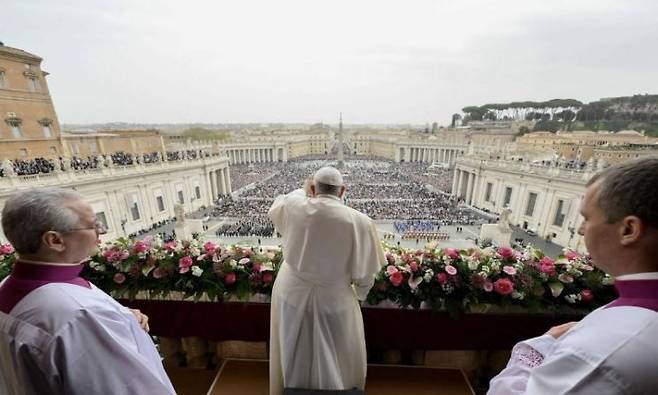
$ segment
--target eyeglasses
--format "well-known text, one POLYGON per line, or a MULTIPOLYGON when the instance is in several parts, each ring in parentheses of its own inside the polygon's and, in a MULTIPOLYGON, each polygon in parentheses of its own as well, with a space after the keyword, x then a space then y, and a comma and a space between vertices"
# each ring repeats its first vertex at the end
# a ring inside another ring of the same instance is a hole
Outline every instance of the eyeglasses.
POLYGON ((96 221, 95 225, 92 227, 82 228, 78 228, 70 229, 69 232, 84 230, 94 230, 99 234, 106 234, 108 230, 108 228, 104 223, 100 221, 96 221))

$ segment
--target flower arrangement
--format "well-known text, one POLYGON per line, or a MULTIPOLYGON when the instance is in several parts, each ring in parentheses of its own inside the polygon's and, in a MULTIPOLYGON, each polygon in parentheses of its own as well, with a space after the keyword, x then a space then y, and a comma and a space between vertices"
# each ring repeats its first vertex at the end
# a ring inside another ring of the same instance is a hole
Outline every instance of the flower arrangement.
POLYGON ((368 296, 368 303, 375 304, 387 299, 403 307, 420 308, 423 304, 433 309, 445 309, 453 313, 468 311, 471 306, 485 304, 504 305, 516 305, 531 309, 548 309, 566 305, 589 310, 611 301, 614 297, 611 278, 600 270, 594 268, 589 257, 569 250, 556 261, 544 255, 541 251, 530 246, 517 250, 507 247, 461 250, 450 248, 438 248, 433 244, 424 249, 416 250, 385 246, 386 266, 376 277, 375 285, 368 296))
MULTIPOLYGON (((529 309, 549 310, 564 305, 590 310, 608 302, 614 298, 611 278, 593 266, 589 257, 570 251, 554 261, 539 250, 530 246, 518 250, 506 247, 460 250, 429 245, 422 249, 408 249, 390 246, 383 243, 386 259, 366 300, 371 306, 388 300, 404 308, 421 308, 444 309, 455 314, 468 311, 474 306, 485 304, 508 306, 514 305, 529 309)), ((199 240, 165 242, 157 237, 147 237, 142 240, 120 238, 103 246, 85 267, 81 275, 115 297, 133 298, 140 292, 147 292, 150 297, 166 296, 171 292, 180 292, 186 298, 197 300, 204 296, 211 300, 244 299, 255 294, 270 295, 282 257, 281 251, 237 245, 225 246, 199 240)), ((11 245, 0 245, 0 280, 8 275, 15 258, 11 245)))

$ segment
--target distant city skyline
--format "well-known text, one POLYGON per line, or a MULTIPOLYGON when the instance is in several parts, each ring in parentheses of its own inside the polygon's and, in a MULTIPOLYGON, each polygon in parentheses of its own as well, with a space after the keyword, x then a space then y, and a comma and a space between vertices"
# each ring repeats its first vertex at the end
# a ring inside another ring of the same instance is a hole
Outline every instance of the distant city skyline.
POLYGON ((193 1, 184 4, 168 0, 153 2, 82 0, 7 0, 3 5, 3 22, 0 26, 0 42, 44 57, 42 68, 51 73, 47 80, 61 124, 82 124, 120 122, 146 124, 322 123, 335 125, 341 111, 345 124, 449 124, 451 115, 466 106, 498 102, 571 98, 587 102, 606 97, 658 92, 658 55, 650 45, 658 40, 658 29, 653 16, 658 14, 658 2, 648 0, 506 1, 361 1, 307 2, 302 0, 225 2, 193 1))

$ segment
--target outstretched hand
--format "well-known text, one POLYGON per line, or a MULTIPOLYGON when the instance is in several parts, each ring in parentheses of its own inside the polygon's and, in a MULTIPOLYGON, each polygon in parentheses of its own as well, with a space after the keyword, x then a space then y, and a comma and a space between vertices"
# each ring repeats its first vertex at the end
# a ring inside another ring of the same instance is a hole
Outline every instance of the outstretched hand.
POLYGON ((136 318, 138 323, 140 326, 145 332, 149 332, 148 317, 147 315, 142 313, 139 309, 129 309, 133 314, 136 318))
POLYGON ((549 330, 546 334, 550 335, 556 339, 560 337, 570 329, 576 324, 579 322, 569 322, 564 324, 553 327, 549 330))
POLYGON ((313 176, 309 176, 305 181, 303 187, 303 189, 307 196, 313 196, 313 194, 311 190, 311 185, 313 185, 313 176))

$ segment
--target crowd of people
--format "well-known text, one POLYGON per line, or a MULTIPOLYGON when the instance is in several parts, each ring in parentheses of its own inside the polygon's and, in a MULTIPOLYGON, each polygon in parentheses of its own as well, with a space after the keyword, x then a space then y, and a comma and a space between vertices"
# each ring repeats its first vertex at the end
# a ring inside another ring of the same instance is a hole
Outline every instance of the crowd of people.
MULTIPOLYGON (((41 158, 43 157, 38 157, 33 159, 27 160, 17 159, 12 161, 13 169, 16 175, 22 176, 23 175, 32 175, 41 173, 46 174, 55 171, 55 162, 51 159, 41 158)), ((1 176, 5 176, 4 169, 0 169, 2 172, 1 176)))
MULTIPOLYGON (((346 160, 342 173, 347 185, 346 204, 377 220, 397 220, 395 227, 399 234, 411 231, 438 232, 442 225, 474 225, 486 222, 481 216, 462 206, 448 195, 439 191, 437 186, 451 185, 452 177, 449 171, 437 168, 431 173, 426 172, 427 164, 410 164, 370 159, 346 160), (432 184, 435 188, 428 188, 427 184, 432 184)), ((234 225, 224 225, 216 231, 216 235, 235 236, 262 235, 258 232, 262 227, 269 236, 272 232, 269 221, 262 222, 262 216, 266 215, 276 196, 289 193, 301 187, 305 179, 317 169, 328 162, 319 159, 311 160, 293 160, 286 163, 266 163, 231 166, 232 189, 239 192, 235 199, 229 197, 220 199, 208 213, 212 218, 240 218, 234 225), (249 228, 243 218, 254 219, 254 226, 249 228)), ((444 236, 437 234, 431 237, 439 238, 444 236)))
POLYGON ((274 233, 274 226, 270 219, 266 216, 257 216, 243 219, 231 224, 224 224, 217 229, 215 233, 218 237, 224 236, 224 237, 247 236, 271 237, 274 233))

